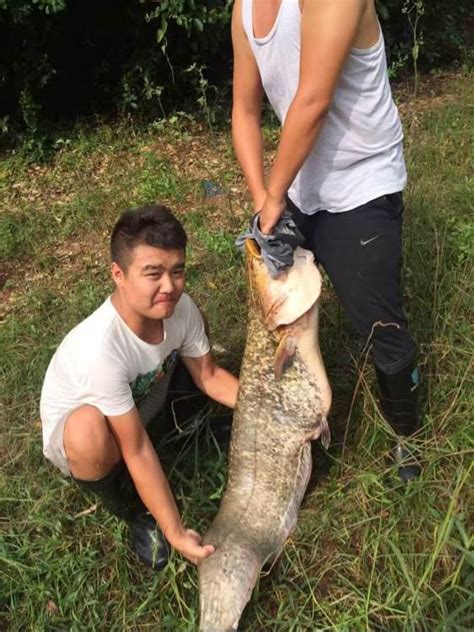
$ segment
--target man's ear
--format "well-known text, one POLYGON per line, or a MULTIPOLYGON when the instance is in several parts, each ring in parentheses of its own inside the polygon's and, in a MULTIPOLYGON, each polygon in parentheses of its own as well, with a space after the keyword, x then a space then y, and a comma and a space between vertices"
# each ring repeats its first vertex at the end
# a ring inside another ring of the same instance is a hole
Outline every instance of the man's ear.
POLYGON ((123 270, 122 269, 116 262, 112 262, 111 267, 111 272, 112 278, 116 286, 119 287, 122 285, 124 278, 125 275, 123 270))

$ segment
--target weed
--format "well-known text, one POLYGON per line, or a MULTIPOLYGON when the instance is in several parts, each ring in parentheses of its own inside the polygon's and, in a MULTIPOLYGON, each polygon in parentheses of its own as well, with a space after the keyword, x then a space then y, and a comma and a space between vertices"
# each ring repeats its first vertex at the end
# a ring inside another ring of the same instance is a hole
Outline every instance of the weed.
POLYGON ((154 202, 158 200, 164 201, 173 199, 177 201, 181 202, 189 191, 189 187, 187 182, 181 178, 177 174, 167 161, 157 157, 154 153, 149 152, 145 154, 144 161, 138 175, 137 205, 141 203, 140 201, 154 202))

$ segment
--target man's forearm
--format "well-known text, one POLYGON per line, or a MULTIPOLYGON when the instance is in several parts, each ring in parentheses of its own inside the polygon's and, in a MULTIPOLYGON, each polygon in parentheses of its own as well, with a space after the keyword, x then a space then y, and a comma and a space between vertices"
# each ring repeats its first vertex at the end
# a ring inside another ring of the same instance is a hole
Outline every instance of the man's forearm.
POLYGON ((257 208, 262 204, 266 194, 265 187, 263 163, 263 140, 260 125, 260 117, 254 114, 250 114, 239 107, 234 106, 232 113, 232 126, 233 144, 237 157, 247 181, 248 186, 253 199, 254 206, 257 208))
POLYGON ((297 95, 290 107, 283 127, 276 156, 269 176, 267 188, 269 196, 276 200, 282 200, 291 184, 304 163, 314 144, 324 122, 328 107, 313 103, 297 95))
POLYGON ((221 367, 218 367, 214 370, 213 375, 202 381, 200 388, 207 395, 214 400, 230 408, 235 408, 237 397, 239 383, 237 378, 221 367))
POLYGON ((149 439, 143 443, 139 451, 132 455, 123 454, 124 459, 137 490, 145 505, 157 522, 165 536, 173 546, 174 538, 183 532, 184 528, 170 487, 158 457, 149 439))

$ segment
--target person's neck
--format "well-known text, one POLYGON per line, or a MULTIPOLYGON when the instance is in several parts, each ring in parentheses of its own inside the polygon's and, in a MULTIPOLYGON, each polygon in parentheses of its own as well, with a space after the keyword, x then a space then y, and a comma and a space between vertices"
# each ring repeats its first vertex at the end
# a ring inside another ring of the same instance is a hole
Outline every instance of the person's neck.
POLYGON ((142 316, 131 310, 128 306, 122 299, 119 293, 115 291, 111 296, 111 301, 113 306, 121 318, 130 329, 142 340, 150 344, 158 344, 162 342, 164 338, 164 333, 163 320, 159 319, 150 319, 142 316))

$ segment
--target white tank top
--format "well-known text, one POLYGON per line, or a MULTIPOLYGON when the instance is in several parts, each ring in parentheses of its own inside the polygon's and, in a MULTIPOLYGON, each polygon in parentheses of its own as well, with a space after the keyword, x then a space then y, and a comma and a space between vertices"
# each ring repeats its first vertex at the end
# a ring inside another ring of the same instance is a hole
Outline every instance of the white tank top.
MULTIPOLYGON (((381 32, 378 42, 368 49, 352 48, 339 78, 331 106, 315 144, 288 191, 289 197, 302 212, 309 214, 322 210, 341 212, 350 210, 380 196, 400 191, 406 186, 406 171, 402 149, 403 134, 397 109, 392 98, 388 78, 383 36, 381 32)), ((243 0, 242 16, 244 29, 256 60, 265 92, 282 126, 298 86, 300 59, 300 39, 301 17, 298 0, 283 0, 273 26, 264 38, 254 38, 252 11, 253 0, 243 0)))

